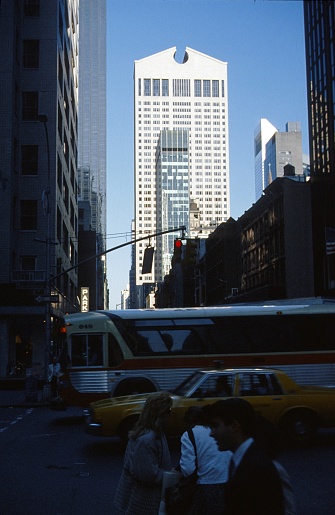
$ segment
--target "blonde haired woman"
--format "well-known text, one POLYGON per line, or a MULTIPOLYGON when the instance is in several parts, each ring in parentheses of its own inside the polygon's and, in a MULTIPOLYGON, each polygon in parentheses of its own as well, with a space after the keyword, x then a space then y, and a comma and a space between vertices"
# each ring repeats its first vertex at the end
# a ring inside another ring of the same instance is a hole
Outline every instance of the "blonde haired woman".
POLYGON ((172 400, 168 393, 161 392, 149 395, 144 405, 140 418, 131 432, 125 455, 123 469, 116 492, 114 502, 116 507, 123 513, 127 515, 158 515, 164 471, 171 470, 171 460, 168 446, 164 431, 164 426, 170 415, 172 404, 172 400))

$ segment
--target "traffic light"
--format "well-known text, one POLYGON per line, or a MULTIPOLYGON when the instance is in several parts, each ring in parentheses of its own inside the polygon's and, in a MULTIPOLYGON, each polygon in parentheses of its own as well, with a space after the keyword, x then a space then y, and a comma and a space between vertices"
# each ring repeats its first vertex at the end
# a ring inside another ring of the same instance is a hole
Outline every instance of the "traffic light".
POLYGON ((186 246, 186 255, 185 257, 188 265, 192 265, 192 266, 196 265, 198 254, 198 239, 187 239, 186 246))
POLYGON ((176 238, 174 241, 174 245, 173 262, 176 263, 180 263, 181 261, 183 249, 183 244, 181 239, 180 238, 176 238))
POLYGON ((145 249, 142 267, 142 274, 148 274, 152 272, 152 267, 154 252, 154 247, 149 246, 145 249))

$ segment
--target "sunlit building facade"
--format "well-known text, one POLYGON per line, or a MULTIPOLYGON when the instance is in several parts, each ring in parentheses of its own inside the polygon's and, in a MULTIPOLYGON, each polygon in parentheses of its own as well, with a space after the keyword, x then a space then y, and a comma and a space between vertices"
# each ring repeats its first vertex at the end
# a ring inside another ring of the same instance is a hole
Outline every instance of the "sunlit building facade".
MULTIPOLYGON (((157 175, 156 154, 162 131, 187 131, 188 145, 188 177, 189 205, 196 200, 198 207, 198 227, 218 225, 229 218, 230 212, 228 111, 227 63, 186 47, 183 63, 175 61, 176 47, 172 48, 134 62, 134 83, 135 115, 134 127, 135 155, 134 171, 135 181, 135 228, 134 237, 139 238, 157 232, 157 220, 161 223, 159 214, 164 208, 157 196, 157 192, 163 189, 157 185, 158 176, 162 180, 162 175, 157 175)), ((156 272, 162 269, 161 264, 154 264, 150 274, 142 274, 144 252, 147 242, 138 242, 135 247, 134 269, 132 276, 130 303, 132 307, 141 307, 145 305, 145 296, 150 288, 157 282, 156 272)), ((157 239, 151 238, 151 244, 158 248, 157 239)), ((158 253, 154 259, 158 259, 158 253)))
POLYGON ((256 200, 262 196, 265 186, 265 171, 264 166, 266 154, 266 144, 277 130, 266 118, 262 118, 257 125, 254 132, 254 156, 255 178, 255 196, 256 200))

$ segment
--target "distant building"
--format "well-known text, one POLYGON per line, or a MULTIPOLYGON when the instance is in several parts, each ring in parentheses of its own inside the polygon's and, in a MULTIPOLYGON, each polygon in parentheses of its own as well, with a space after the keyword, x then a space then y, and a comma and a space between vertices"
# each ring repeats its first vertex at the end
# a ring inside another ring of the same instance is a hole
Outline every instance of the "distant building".
POLYGON ((255 196, 256 200, 262 196, 265 185, 265 170, 266 144, 277 130, 267 119, 262 118, 258 124, 254 132, 254 155, 255 177, 255 196))
POLYGON ((255 152, 255 182, 256 200, 261 197, 263 191, 276 177, 280 177, 284 175, 284 165, 289 164, 295 166, 295 175, 302 175, 304 171, 303 161, 301 123, 299 122, 287 122, 284 132, 278 131, 267 119, 261 119, 255 130, 254 142, 255 152))
MULTIPOLYGON (((106 108, 106 0, 80 0, 79 19, 80 30, 79 35, 79 101, 78 124, 78 203, 81 214, 85 211, 90 217, 89 225, 85 224, 85 231, 91 231, 92 235, 83 233, 82 220, 80 220, 79 245, 79 262, 100 253, 106 251, 106 108), (84 244, 95 238, 95 245, 90 247, 90 252, 84 244), (81 243, 80 238, 85 238, 81 243)), ((105 309, 108 305, 108 299, 106 265, 105 255, 87 262, 84 266, 80 266, 78 271, 79 287, 90 285, 90 303, 91 309, 105 309)))
POLYGON ((129 309, 129 285, 127 285, 127 287, 123 290, 121 292, 121 301, 120 308, 123 309, 129 309))
MULTIPOLYGON (((174 47, 136 61, 134 66, 135 130, 135 234, 137 238, 157 232, 157 219, 163 228, 163 220, 167 213, 166 209, 168 194, 165 187, 170 191, 174 190, 173 181, 182 181, 179 177, 185 173, 186 162, 169 162, 169 172, 163 172, 163 161, 156 164, 156 153, 164 134, 168 131, 188 133, 188 150, 183 152, 182 160, 192 155, 192 160, 188 158, 188 173, 189 207, 196 198, 198 202, 198 221, 200 226, 218 225, 229 218, 230 208, 228 118, 227 63, 186 47, 183 63, 175 61, 176 48, 174 47), (158 189, 157 178, 168 181, 158 189)), ((157 278, 161 279, 161 270, 166 268, 166 263, 156 263, 163 255, 163 244, 156 257, 151 274, 142 274, 144 252, 147 242, 143 241, 134 245, 134 269, 131 275, 131 307, 144 307, 147 296, 155 286, 157 278)), ((170 197, 175 207, 179 203, 185 206, 184 189, 181 194, 176 191, 170 197)), ((163 158, 177 159, 178 152, 171 150, 174 156, 167 154, 163 158)), ((157 239, 152 239, 151 244, 158 248, 157 239)), ((170 221, 178 222, 178 218, 170 221)))
POLYGON ((78 43, 79 0, 53 0, 14 2, 10 0, 2 0, 0 10, 0 110, 1 114, 0 137, 0 197, 2 214, 0 232, 2 246, 0 256, 0 376, 5 376, 8 363, 21 363, 23 367, 31 367, 40 374, 48 358, 48 344, 53 354, 60 350, 56 328, 61 316, 75 305, 78 294, 76 269, 66 272, 78 262, 77 226, 78 218, 77 199, 78 43), (59 303, 51 304, 50 312, 53 322, 51 329, 51 342, 46 342, 46 305, 43 300, 49 294, 58 295, 59 303), (51 275, 51 287, 49 292, 47 284, 51 275))
MULTIPOLYGON (((157 232, 165 231, 170 228, 184 226, 189 228, 190 210, 189 175, 189 155, 188 130, 162 130, 158 141, 156 155, 156 228, 157 232)), ((174 247, 174 239, 179 236, 179 232, 161 235, 156 241, 155 277, 157 282, 161 282, 169 271, 171 267, 171 263, 174 247)))
POLYGON ((308 101, 311 188, 312 196, 312 209, 315 291, 315 296, 335 296, 335 254, 334 250, 335 236, 335 125, 335 41, 334 37, 335 21, 335 1, 310 0, 304 2, 305 39, 308 101))
POLYGON ((276 131, 266 144, 265 152, 264 171, 265 186, 266 188, 275 178, 284 176, 284 167, 288 164, 294 166, 296 175, 302 175, 303 171, 303 163, 302 140, 301 126, 300 122, 287 122, 285 132, 276 131))

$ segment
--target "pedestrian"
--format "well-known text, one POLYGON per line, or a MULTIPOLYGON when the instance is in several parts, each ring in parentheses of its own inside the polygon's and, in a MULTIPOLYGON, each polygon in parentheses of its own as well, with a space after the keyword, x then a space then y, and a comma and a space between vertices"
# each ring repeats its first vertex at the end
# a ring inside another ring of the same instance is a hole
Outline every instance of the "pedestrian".
POLYGON ((61 374, 61 369, 60 365, 56 356, 54 356, 51 363, 48 368, 48 381, 50 385, 51 389, 51 394, 52 398, 57 398, 58 396, 58 386, 59 378, 61 374))
POLYGON ((252 437, 254 429, 255 415, 252 406, 246 401, 240 398, 231 398, 226 400, 221 400, 203 408, 203 415, 204 419, 211 429, 211 435, 216 441, 220 451, 232 450, 233 454, 229 466, 229 478, 226 489, 225 502, 225 515, 284 515, 284 497, 280 478, 276 468, 267 454, 262 447, 257 445, 252 437))
POLYGON ((195 448, 190 439, 189 431, 186 431, 181 438, 181 449, 180 468, 183 476, 189 476, 194 472, 197 464, 197 473, 198 477, 195 494, 194 505, 190 510, 190 514, 195 515, 218 515, 224 512, 224 498, 225 488, 228 478, 228 467, 232 454, 230 451, 220 452, 214 440, 210 435, 210 428, 203 426, 201 416, 201 408, 198 406, 191 406, 185 414, 185 419, 194 435, 195 448))
POLYGON ((169 418, 171 412, 172 402, 170 395, 164 392, 160 392, 148 395, 139 419, 130 433, 125 455, 123 469, 117 488, 114 501, 115 506, 123 513, 127 515, 157 515, 161 499, 162 485, 164 471, 171 471, 171 459, 166 437, 164 433, 164 427, 169 418))
POLYGON ((274 427, 270 422, 258 413, 255 418, 254 431, 254 438, 257 443, 263 447, 275 466, 280 477, 282 486, 284 499, 285 515, 296 515, 296 510, 294 494, 290 478, 286 470, 278 460, 278 454, 282 451, 284 444, 281 434, 274 427))

